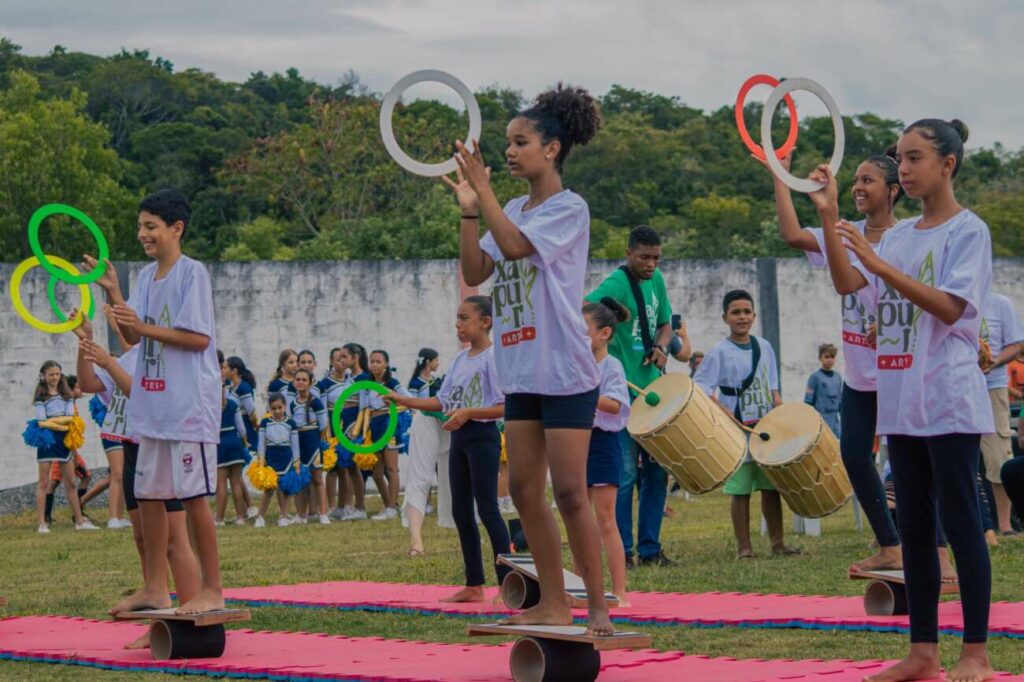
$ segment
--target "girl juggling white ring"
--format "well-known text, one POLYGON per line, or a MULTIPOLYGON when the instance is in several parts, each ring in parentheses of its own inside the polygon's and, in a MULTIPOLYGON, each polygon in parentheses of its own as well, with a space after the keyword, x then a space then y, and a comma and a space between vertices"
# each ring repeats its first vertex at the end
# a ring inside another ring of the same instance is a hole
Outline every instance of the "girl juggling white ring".
POLYGON ((823 185, 812 180, 795 178, 782 164, 776 156, 771 137, 772 120, 774 111, 785 96, 794 90, 803 90, 815 95, 827 106, 832 119, 835 140, 832 157, 829 164, 834 174, 838 174, 843 158, 845 146, 845 137, 842 117, 834 100, 824 87, 809 78, 793 78, 782 81, 771 93, 764 105, 761 122, 761 140, 766 156, 767 163, 774 175, 792 189, 804 193, 819 191, 823 185))
POLYGON ((393 111, 402 93, 414 84, 429 81, 443 83, 456 91, 465 104, 469 118, 469 130, 465 143, 472 150, 473 141, 480 138, 482 120, 478 103, 469 88, 457 78, 445 72, 437 70, 422 70, 408 74, 397 82, 387 94, 382 102, 380 113, 380 123, 381 137, 388 152, 399 165, 412 173, 427 177, 441 176, 455 172, 457 165, 453 157, 440 163, 428 164, 414 160, 402 150, 395 137, 392 122, 393 111))

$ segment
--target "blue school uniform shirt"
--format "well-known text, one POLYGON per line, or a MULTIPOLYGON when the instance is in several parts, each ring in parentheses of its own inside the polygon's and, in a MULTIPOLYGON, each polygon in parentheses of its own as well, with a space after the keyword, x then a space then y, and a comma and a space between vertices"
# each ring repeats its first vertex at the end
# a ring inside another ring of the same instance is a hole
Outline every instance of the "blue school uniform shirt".
POLYGON ((297 398, 290 404, 289 409, 292 421, 296 424, 297 428, 304 431, 314 429, 321 431, 327 430, 328 424, 327 409, 319 398, 311 396, 307 402, 300 402, 297 398))
POLYGON ((231 400, 226 400, 223 406, 221 415, 220 436, 220 442, 222 446, 228 446, 237 443, 241 447, 241 439, 246 437, 246 432, 241 410, 238 403, 231 400))
POLYGON ((805 395, 804 402, 815 408, 836 436, 840 436, 840 421, 839 416, 841 408, 843 379, 838 371, 818 369, 809 378, 805 395))

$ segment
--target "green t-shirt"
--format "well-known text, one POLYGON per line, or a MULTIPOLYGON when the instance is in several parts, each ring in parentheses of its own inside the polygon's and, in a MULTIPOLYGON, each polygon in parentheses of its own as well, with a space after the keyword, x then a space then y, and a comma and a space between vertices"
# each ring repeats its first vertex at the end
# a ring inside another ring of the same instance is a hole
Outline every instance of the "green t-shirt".
MULTIPOLYGON (((644 365, 644 347, 635 300, 626 273, 618 267, 592 292, 584 298, 590 302, 599 302, 604 297, 610 297, 624 305, 630 313, 630 320, 617 326, 608 348, 610 354, 622 363, 628 381, 642 388, 646 387, 661 374, 655 364, 644 365)), ((656 329, 670 321, 672 313, 661 271, 656 269, 650 280, 638 280, 646 308, 652 342, 656 342, 656 329)))

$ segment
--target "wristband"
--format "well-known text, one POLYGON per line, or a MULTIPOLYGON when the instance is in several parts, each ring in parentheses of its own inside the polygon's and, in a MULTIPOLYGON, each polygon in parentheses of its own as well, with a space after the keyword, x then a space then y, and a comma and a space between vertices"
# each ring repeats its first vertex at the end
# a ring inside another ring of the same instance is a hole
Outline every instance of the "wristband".
POLYGON ((479 214, 475 215, 462 215, 461 218, 463 220, 478 220, 479 218, 479 214))

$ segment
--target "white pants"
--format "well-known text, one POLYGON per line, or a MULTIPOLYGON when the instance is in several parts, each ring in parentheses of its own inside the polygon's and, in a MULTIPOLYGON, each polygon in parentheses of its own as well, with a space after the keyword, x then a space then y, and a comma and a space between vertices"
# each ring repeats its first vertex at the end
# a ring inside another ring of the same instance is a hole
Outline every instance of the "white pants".
MULTIPOLYGON (((410 428, 410 439, 407 472, 403 477, 405 491, 404 504, 425 512, 430 490, 436 480, 438 489, 437 504, 438 525, 442 527, 453 528, 454 524, 451 511, 451 495, 448 470, 448 461, 450 442, 450 433, 443 430, 440 421, 433 417, 417 413, 410 428)), ((407 521, 403 518, 403 525, 407 525, 407 521)))

